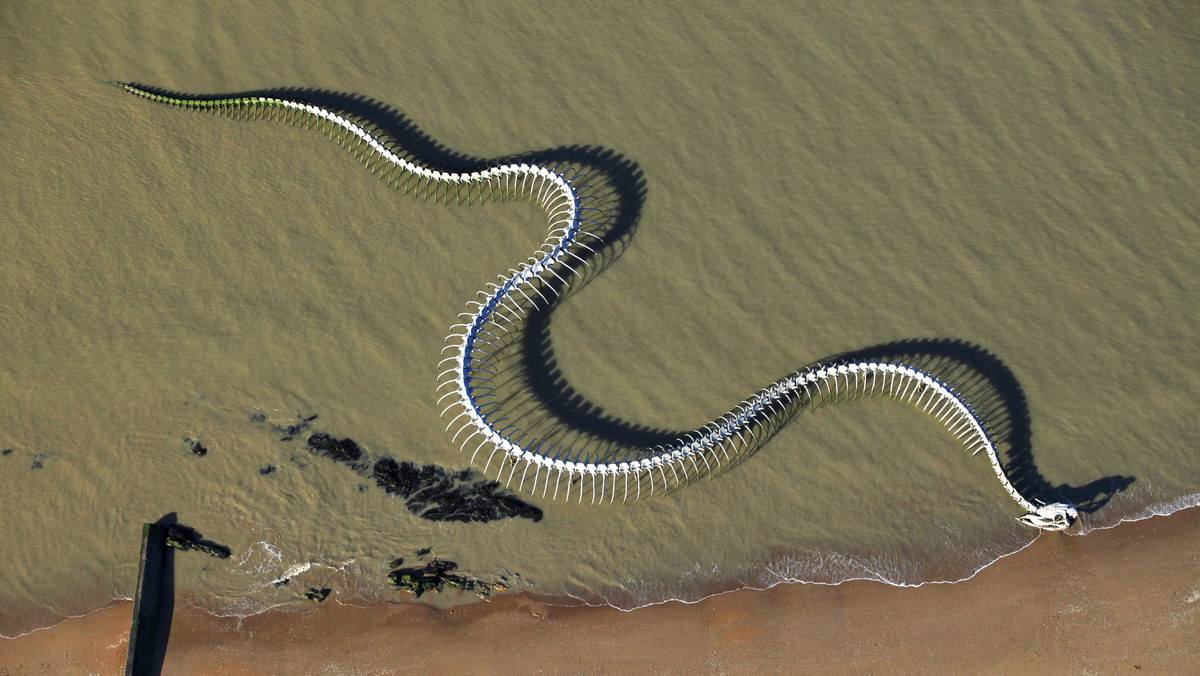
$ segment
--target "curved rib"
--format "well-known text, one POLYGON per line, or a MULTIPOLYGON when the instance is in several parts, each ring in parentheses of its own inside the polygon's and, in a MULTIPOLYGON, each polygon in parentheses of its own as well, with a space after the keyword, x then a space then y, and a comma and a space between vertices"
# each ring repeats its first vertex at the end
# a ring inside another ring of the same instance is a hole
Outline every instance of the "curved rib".
MULTIPOLYGON (((548 236, 534 255, 479 293, 483 301, 468 301, 467 322, 453 326, 446 340, 452 365, 438 377, 438 392, 454 399, 442 412, 451 417, 447 430, 466 416, 454 439, 466 428, 482 438, 471 459, 488 445, 486 472, 497 453, 510 464, 509 483, 519 464, 524 464, 520 491, 530 465, 536 466, 531 491, 536 492, 541 469, 547 470, 541 493, 546 494, 551 471, 556 471, 554 497, 565 472, 567 499, 576 480, 578 502, 587 488, 594 502, 615 502, 618 475, 624 479, 624 499, 628 499, 630 474, 635 480, 635 497, 641 497, 642 477, 647 479, 649 493, 666 491, 716 467, 726 467, 759 443, 756 429, 773 428, 782 412, 868 396, 884 395, 905 401, 932 415, 973 454, 985 452, 1004 490, 1026 512, 1019 521, 1043 530, 1063 530, 1077 518, 1077 508, 1065 502, 1039 506, 1024 497, 1010 481, 985 422, 955 388, 931 374, 897 362, 850 361, 806 367, 772 383, 719 418, 672 441, 617 462, 580 460, 582 452, 561 447, 552 456, 541 450, 547 441, 533 438, 512 424, 497 428, 506 419, 492 393, 495 354, 485 348, 500 330, 511 338, 531 309, 546 309, 560 298, 559 285, 567 287, 572 275, 582 281, 579 265, 590 267, 585 254, 596 250, 578 240, 585 235, 603 245, 603 237, 583 229, 585 205, 574 180, 582 177, 534 163, 508 163, 466 173, 438 171, 379 138, 363 121, 314 105, 278 97, 254 96, 214 99, 172 96, 130 83, 114 83, 130 93, 163 104, 241 118, 267 118, 316 128, 348 149, 393 188, 446 203, 525 198, 541 206, 548 216, 548 236), (543 293, 544 288, 555 292, 552 298, 543 293)), ((504 476, 503 459, 497 476, 504 476)))

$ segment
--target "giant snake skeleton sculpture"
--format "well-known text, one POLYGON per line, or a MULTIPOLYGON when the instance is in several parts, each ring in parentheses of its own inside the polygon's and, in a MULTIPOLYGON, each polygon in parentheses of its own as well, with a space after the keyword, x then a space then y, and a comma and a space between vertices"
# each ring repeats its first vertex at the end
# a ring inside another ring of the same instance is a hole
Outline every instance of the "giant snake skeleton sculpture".
POLYGON ((527 199, 546 210, 549 231, 546 240, 533 255, 481 292, 448 336, 438 382, 439 402, 454 444, 478 457, 486 457, 485 474, 499 455, 499 478, 510 485, 518 475, 517 488, 557 496, 562 485, 569 500, 574 486, 578 502, 589 492, 591 502, 624 500, 675 487, 731 464, 760 445, 791 412, 852 398, 883 395, 912 404, 936 419, 973 454, 984 452, 1005 491, 1027 512, 1019 520, 1042 530, 1066 530, 1079 515, 1070 503, 1036 504, 1022 495, 1010 481, 987 424, 958 388, 921 369, 892 361, 848 360, 808 366, 765 387, 717 419, 670 442, 631 453, 596 455, 533 437, 506 416, 497 391, 497 355, 511 344, 531 311, 549 309, 571 285, 582 282, 587 259, 605 244, 603 235, 588 229, 594 222, 581 173, 528 161, 497 164, 475 171, 456 173, 432 168, 352 114, 277 96, 199 97, 180 95, 129 83, 113 83, 132 94, 162 104, 240 118, 267 118, 317 128, 342 144, 397 190, 442 202, 527 199))

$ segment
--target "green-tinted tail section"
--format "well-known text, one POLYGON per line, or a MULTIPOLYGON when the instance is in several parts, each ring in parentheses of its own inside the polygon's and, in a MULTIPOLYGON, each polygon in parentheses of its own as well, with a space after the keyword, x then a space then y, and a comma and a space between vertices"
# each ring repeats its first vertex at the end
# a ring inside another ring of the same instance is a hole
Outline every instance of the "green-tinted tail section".
POLYGON ((412 169, 425 166, 396 140, 372 123, 350 112, 306 105, 293 100, 262 96, 211 97, 182 95, 126 82, 110 82, 115 86, 144 99, 172 107, 199 111, 239 120, 269 120, 321 131, 327 137, 343 147, 392 188, 420 197, 437 201, 461 203, 531 197, 529 193, 503 181, 493 180, 463 183, 440 180, 412 169), (343 122, 339 123, 328 118, 331 113, 343 122))

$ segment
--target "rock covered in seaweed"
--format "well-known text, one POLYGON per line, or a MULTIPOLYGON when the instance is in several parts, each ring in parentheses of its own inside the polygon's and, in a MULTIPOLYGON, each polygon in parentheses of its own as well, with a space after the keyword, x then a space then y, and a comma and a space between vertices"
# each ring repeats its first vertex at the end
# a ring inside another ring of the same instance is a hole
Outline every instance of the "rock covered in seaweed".
POLYGON ((457 567, 456 562, 435 559, 422 567, 399 568, 388 573, 388 582, 394 588, 401 591, 412 593, 418 598, 430 591, 442 592, 446 587, 475 593, 482 598, 487 598, 495 588, 504 589, 502 585, 484 582, 467 576, 454 573, 457 567))
POLYGON ((329 596, 333 589, 326 587, 310 587, 303 595, 306 600, 318 602, 322 602, 329 596))
MULTIPOLYGON (((317 419, 317 415, 306 416, 297 415, 295 422, 277 423, 273 424, 273 428, 279 433, 282 434, 281 441, 289 441, 298 435, 312 428, 312 423, 317 419)), ((251 422, 258 423, 263 423, 268 421, 267 414, 260 412, 256 412, 250 416, 251 422)))
POLYGON ((206 540, 202 539, 201 535, 192 527, 177 524, 169 526, 166 536, 166 545, 184 551, 194 550, 203 552, 220 559, 228 559, 231 555, 231 548, 206 540))

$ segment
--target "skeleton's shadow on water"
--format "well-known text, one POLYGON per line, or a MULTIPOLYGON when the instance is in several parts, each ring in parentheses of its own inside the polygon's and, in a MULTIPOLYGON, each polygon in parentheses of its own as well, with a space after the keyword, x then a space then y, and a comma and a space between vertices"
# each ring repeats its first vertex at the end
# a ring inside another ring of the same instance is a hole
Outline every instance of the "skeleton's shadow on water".
MULTIPOLYGON (((1053 484, 1040 473, 1034 460, 1031 420, 1026 397, 1015 375, 998 357, 982 347, 957 339, 934 338, 896 341, 830 356, 818 363, 873 360, 901 363, 938 375, 941 379, 955 384, 989 426, 993 441, 1004 462, 1007 476, 1021 494, 1043 503, 1066 502, 1076 505, 1081 513, 1094 513, 1136 480, 1133 476, 1111 475, 1082 485, 1053 484)), ((654 429, 608 415, 569 384, 558 366, 550 339, 550 313, 532 315, 524 328, 520 361, 512 368, 522 373, 515 380, 521 384, 506 402, 538 411, 541 417, 554 419, 549 427, 559 429, 561 437, 603 450, 597 456, 618 455, 667 443, 681 436, 685 431, 654 429)), ((776 433, 807 409, 800 405, 780 415, 759 442, 735 460, 742 463, 776 433)))
MULTIPOLYGON (((566 146, 490 159, 475 157, 450 149, 424 132, 403 113, 365 97, 314 89, 273 89, 206 96, 211 99, 252 96, 277 96, 317 105, 352 116, 428 165, 452 172, 468 172, 507 162, 536 162, 587 176, 589 188, 581 193, 591 195, 588 229, 603 236, 603 244, 582 255, 587 263, 566 274, 572 283, 551 279, 550 290, 564 297, 575 292, 619 257, 636 233, 646 195, 646 184, 639 165, 614 151, 596 146, 566 146)), ((1039 472, 1034 458, 1030 414, 1025 394, 1013 372, 999 358, 982 347, 950 337, 901 340, 831 356, 820 363, 836 362, 840 359, 894 361, 925 370, 958 387, 989 425, 1011 481, 1022 495, 1047 503, 1068 501, 1090 514, 1133 483, 1135 478, 1116 474, 1083 485, 1053 484, 1039 472)), ((583 448, 582 457, 595 461, 640 457, 648 449, 674 441, 685 431, 657 429, 608 415, 601 406, 571 386, 558 366, 550 336, 552 309, 532 309, 496 361, 505 393, 499 398, 509 419, 539 433, 545 448, 583 448)), ((779 415, 753 445, 723 469, 745 460, 804 409, 794 406, 779 415)))
POLYGON ((1128 488, 1135 480, 1133 476, 1115 475, 1101 478, 1083 485, 1051 484, 1038 470, 1034 461, 1031 419, 1025 394, 1014 373, 994 354, 982 347, 962 340, 935 338, 901 340, 856 350, 832 357, 829 361, 844 359, 900 362, 936 374, 944 380, 955 384, 978 409, 981 418, 988 423, 996 447, 1004 459, 1007 477, 1021 494, 1048 503, 1064 501, 1075 505, 1083 513, 1093 513, 1102 507, 1116 494, 1128 488))

